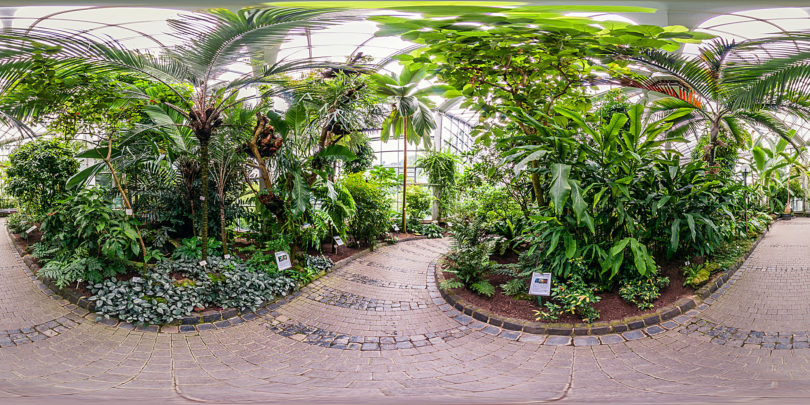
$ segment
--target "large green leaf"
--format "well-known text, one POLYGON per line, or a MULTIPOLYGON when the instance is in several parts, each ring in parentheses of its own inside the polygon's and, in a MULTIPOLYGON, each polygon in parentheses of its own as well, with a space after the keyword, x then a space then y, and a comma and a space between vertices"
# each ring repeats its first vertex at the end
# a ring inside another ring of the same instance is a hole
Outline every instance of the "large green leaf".
POLYGON ((688 226, 690 230, 692 240, 695 241, 696 237, 696 232, 694 216, 691 214, 687 214, 689 213, 683 215, 686 217, 688 226))
POLYGON ((348 161, 354 160, 358 158, 348 147, 341 145, 331 145, 320 152, 317 156, 322 157, 333 157, 348 161))
POLYGON ((550 192, 556 213, 560 214, 562 211, 571 189, 569 182, 569 178, 571 167, 570 165, 556 163, 551 166, 552 180, 552 184, 550 192))
POLYGON ((573 258, 576 253, 577 243, 575 239, 569 234, 566 234, 564 239, 565 251, 565 255, 567 259, 573 258))
POLYGON ((585 211, 588 205, 585 201, 583 197, 583 193, 578 181, 572 179, 568 182, 571 187, 571 196, 573 208, 576 216, 577 221, 578 225, 583 219, 585 211))
POLYGON ((634 237, 630 244, 634 257, 634 263, 636 268, 640 275, 645 275, 647 271, 646 260, 646 256, 642 250, 638 241, 634 237))
POLYGON ((104 163, 98 163, 87 168, 69 178, 66 184, 66 188, 71 189, 76 188, 82 186, 106 166, 104 163))
POLYGON ((676 219, 671 226, 670 249, 671 253, 677 251, 679 243, 680 229, 680 219, 676 219))
POLYGON ((309 204, 312 195, 308 184, 298 171, 293 175, 293 182, 291 192, 292 203, 291 205, 292 211, 294 215, 300 215, 305 212, 309 204))

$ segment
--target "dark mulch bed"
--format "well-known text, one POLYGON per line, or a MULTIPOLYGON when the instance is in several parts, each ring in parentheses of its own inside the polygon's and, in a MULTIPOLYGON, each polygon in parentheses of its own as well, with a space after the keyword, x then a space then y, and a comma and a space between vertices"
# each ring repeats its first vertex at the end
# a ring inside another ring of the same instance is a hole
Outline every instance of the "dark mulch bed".
MULTIPOLYGON (((661 291, 661 295, 654 303, 654 308, 644 311, 639 310, 636 306, 628 303, 621 298, 617 292, 609 292, 598 294, 601 300, 593 305, 600 313, 599 321, 608 321, 617 320, 627 317, 652 313, 663 307, 668 305, 680 298, 692 295, 694 291, 690 288, 683 286, 684 278, 680 271, 681 261, 671 261, 661 263, 662 273, 670 279, 670 284, 661 291)), ((501 316, 531 321, 535 321, 535 311, 539 309, 536 298, 529 300, 516 299, 504 294, 500 285, 508 281, 511 277, 500 275, 490 275, 486 278, 496 287, 496 293, 490 298, 478 295, 464 288, 457 288, 451 290, 461 298, 474 306, 501 316)), ((554 322, 573 323, 583 322, 577 315, 567 314, 554 322)), ((501 264, 517 262, 517 255, 509 255, 503 258, 497 257, 493 258, 501 264)), ((455 277, 451 273, 443 272, 444 276, 447 280, 455 277)))

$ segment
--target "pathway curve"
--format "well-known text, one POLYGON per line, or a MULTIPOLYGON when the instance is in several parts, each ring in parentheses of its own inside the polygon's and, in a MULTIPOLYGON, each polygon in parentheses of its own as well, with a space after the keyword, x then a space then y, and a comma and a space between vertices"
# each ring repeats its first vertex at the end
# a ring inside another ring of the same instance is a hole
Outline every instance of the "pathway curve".
POLYGON ((603 342, 589 340, 561 341, 491 329, 456 313, 440 300, 432 280, 431 263, 447 249, 448 240, 420 240, 384 247, 316 281, 293 300, 253 319, 232 326, 190 333, 158 333, 110 327, 75 315, 64 301, 47 296, 33 284, 6 236, 0 237, 0 331, 13 330, 19 342, 0 340, 0 404, 69 400, 146 400, 170 403, 211 402, 247 403, 251 402, 402 403, 490 403, 563 401, 640 402, 702 402, 777 398, 782 402, 805 402, 810 395, 810 349, 801 349, 801 333, 810 329, 807 307, 810 253, 810 219, 777 223, 728 285, 705 306, 663 329, 603 342), (764 341, 735 343, 734 333, 762 331, 764 341), (764 338, 789 336, 790 346, 771 346, 764 338))

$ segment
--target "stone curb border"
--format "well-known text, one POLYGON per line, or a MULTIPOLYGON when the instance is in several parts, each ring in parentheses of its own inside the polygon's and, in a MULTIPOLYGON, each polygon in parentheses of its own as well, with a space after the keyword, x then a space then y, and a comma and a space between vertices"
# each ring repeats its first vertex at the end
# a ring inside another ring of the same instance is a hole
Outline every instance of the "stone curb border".
MULTIPOLYGON (((561 323, 545 323, 528 321, 500 316, 474 306, 464 300, 452 291, 439 289, 441 296, 448 304, 467 316, 475 320, 500 328, 512 331, 538 335, 579 336, 621 334, 625 332, 646 328, 665 323, 681 315, 685 315, 699 305, 707 296, 712 301, 717 298, 719 293, 714 294, 737 270, 757 247, 767 233, 766 230, 753 244, 743 257, 735 264, 723 272, 716 275, 713 280, 697 290, 693 296, 681 298, 651 314, 629 317, 608 322, 582 323, 571 324, 561 323)), ((445 279, 442 271, 437 265, 434 274, 436 286, 440 285, 445 279)))
MULTIPOLYGON (((299 296, 308 286, 303 286, 289 295, 261 304, 256 311, 248 310, 242 311, 236 308, 228 308, 220 310, 209 310, 198 314, 187 316, 166 325, 142 325, 138 326, 113 318, 101 318, 97 323, 129 330, 134 330, 147 332, 186 333, 225 328, 255 319, 260 316, 268 314, 273 310, 299 296)), ((5 228, 12 245, 22 260, 31 276, 33 282, 48 296, 58 295, 81 310, 85 318, 89 319, 98 317, 94 314, 95 304, 86 296, 80 295, 76 290, 59 289, 51 279, 37 279, 35 275, 39 268, 30 254, 17 243, 12 232, 6 226, 5 228)), ((366 256, 371 253, 371 249, 365 249, 335 263, 329 272, 342 268, 355 260, 366 256)), ((412 236, 396 241, 398 243, 427 238, 424 236, 412 236)), ((321 277, 328 272, 322 272, 316 279, 321 277)))
POLYGON ((58 335, 63 332, 75 327, 83 321, 82 317, 72 312, 63 316, 44 323, 28 327, 17 329, 0 331, 0 348, 21 345, 47 339, 58 335))

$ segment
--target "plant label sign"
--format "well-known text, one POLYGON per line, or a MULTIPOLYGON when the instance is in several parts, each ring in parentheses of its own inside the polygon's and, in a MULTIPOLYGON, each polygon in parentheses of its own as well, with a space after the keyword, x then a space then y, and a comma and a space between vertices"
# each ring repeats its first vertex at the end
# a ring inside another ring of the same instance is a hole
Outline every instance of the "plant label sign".
POLYGON ((287 252, 281 251, 277 251, 279 252, 275 252, 275 257, 278 268, 281 271, 288 269, 292 267, 291 261, 287 252))
POLYGON ((393 227, 392 227, 394 231, 395 232, 399 232, 400 230, 400 229, 397 225, 393 225, 393 227))
POLYGON ((530 295, 545 296, 549 296, 550 294, 552 277, 551 273, 532 273, 530 284, 529 293, 530 295))
POLYGON ((229 260, 231 257, 231 255, 229 254, 225 254, 224 257, 224 259, 229 260))
POLYGON ((24 232, 27 234, 29 234, 36 230, 37 230, 37 226, 35 225, 31 227, 24 232))
POLYGON ((133 214, 133 210, 131 209, 126 209, 125 211, 125 215, 128 216, 132 216, 133 214))
POLYGON ((336 246, 343 246, 345 245, 341 238, 339 236, 335 236, 334 239, 336 246))

